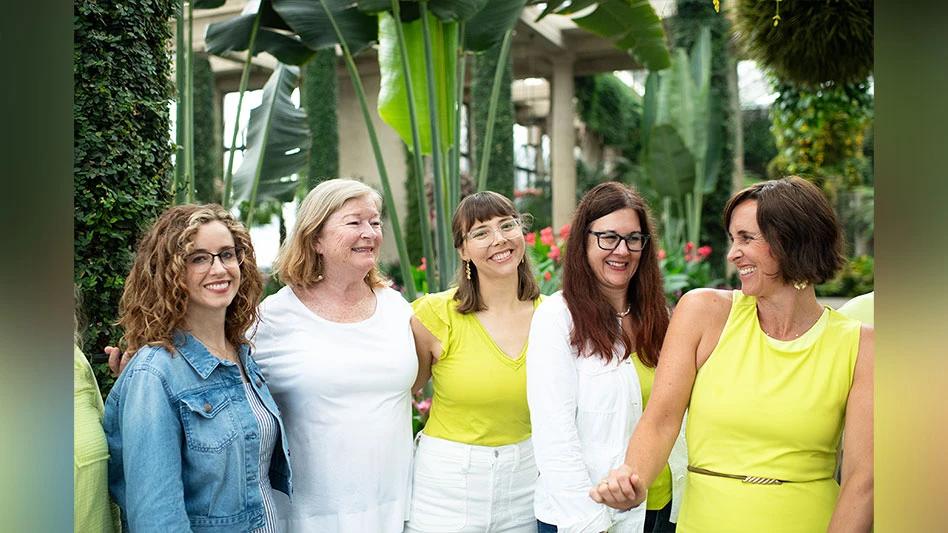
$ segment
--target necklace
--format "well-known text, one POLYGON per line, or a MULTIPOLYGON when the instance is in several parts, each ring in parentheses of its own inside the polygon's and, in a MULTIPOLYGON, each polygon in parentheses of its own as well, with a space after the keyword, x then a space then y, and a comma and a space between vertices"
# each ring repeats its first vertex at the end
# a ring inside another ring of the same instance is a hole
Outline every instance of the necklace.
POLYGON ((629 314, 631 310, 631 304, 630 302, 627 306, 626 310, 622 312, 617 312, 616 315, 619 319, 623 318, 629 314))
MULTIPOLYGON (((234 360, 229 356, 229 352, 225 349, 226 350, 221 350, 212 345, 191 331, 191 335, 204 345, 212 354, 226 360, 234 362, 234 360)), ((225 347, 227 344, 225 340, 225 347)))

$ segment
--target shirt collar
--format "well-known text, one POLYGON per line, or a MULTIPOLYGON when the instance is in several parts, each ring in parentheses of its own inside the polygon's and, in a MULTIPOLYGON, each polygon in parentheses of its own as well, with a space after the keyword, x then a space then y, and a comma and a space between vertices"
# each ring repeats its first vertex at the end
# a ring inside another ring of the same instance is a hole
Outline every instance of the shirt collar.
MULTIPOLYGON (((180 330, 175 332, 174 337, 174 342, 178 352, 192 367, 203 379, 207 379, 210 375, 223 361, 209 352, 206 347, 189 333, 180 330)), ((249 347, 245 344, 239 346, 238 353, 239 357, 243 363, 245 368, 249 365, 247 356, 249 347)))

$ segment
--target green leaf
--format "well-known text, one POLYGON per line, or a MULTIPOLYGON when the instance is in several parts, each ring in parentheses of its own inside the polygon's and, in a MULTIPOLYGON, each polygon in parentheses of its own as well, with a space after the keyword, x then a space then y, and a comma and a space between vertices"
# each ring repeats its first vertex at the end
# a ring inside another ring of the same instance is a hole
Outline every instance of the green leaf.
POLYGON ((676 129, 668 124, 661 124, 652 128, 649 144, 649 149, 646 155, 646 164, 649 179, 659 195, 674 198, 680 198, 691 192, 695 179, 695 165, 693 156, 685 145, 676 129))
POLYGON ((234 202, 249 201, 254 204, 270 200, 291 201, 299 182, 289 177, 304 168, 311 143, 305 110, 295 106, 290 97, 299 79, 299 68, 279 64, 264 87, 261 105, 251 111, 248 129, 248 150, 240 166, 234 175, 234 202))
POLYGON ((378 32, 377 17, 361 12, 353 0, 273 0, 274 9, 309 47, 317 50, 333 46, 340 42, 323 5, 323 1, 331 13, 346 43, 353 54, 365 49, 377 40, 378 32))
POLYGON ((465 26, 465 35, 464 48, 469 51, 476 52, 484 51, 501 42, 509 29, 514 27, 525 4, 525 0, 490 0, 480 11, 469 20, 465 26))
MULTIPOLYGON (((428 8, 436 17, 445 22, 456 22, 468 20, 483 9, 489 0, 428 0, 428 8)), ((515 4, 519 1, 503 0, 507 3, 515 4)))
MULTIPOLYGON (((207 52, 219 56, 232 51, 247 51, 254 23, 255 13, 248 13, 222 22, 209 24, 206 34, 206 46, 207 52)), ((301 65, 307 62, 315 55, 315 51, 304 44, 296 37, 260 26, 254 48, 254 55, 264 52, 270 53, 282 63, 293 65, 301 65)))
MULTIPOLYGON (((435 69, 435 79, 428 80, 425 72, 423 31, 421 20, 402 24, 410 61, 409 69, 415 98, 415 104, 421 139, 421 153, 430 155, 432 150, 427 92, 425 88, 430 83, 434 84, 436 94, 442 149, 453 144, 453 126, 450 122, 453 112, 448 106, 453 99, 455 88, 455 72, 457 68, 458 30, 456 23, 445 23, 429 14, 435 69)), ((381 81, 378 103, 378 110, 382 119, 397 132, 408 145, 412 145, 411 129, 404 77, 398 45, 394 19, 389 13, 380 15, 378 52, 381 81)))
POLYGON ((223 6, 226 2, 226 0, 193 0, 192 5, 193 9, 212 9, 217 8, 223 6))
POLYGON ((611 40, 618 49, 626 51, 639 63, 653 71, 664 69, 671 65, 671 60, 664 39, 664 31, 660 20, 649 2, 645 0, 607 0, 598 2, 596 9, 588 15, 573 19, 576 24, 592 33, 611 40))

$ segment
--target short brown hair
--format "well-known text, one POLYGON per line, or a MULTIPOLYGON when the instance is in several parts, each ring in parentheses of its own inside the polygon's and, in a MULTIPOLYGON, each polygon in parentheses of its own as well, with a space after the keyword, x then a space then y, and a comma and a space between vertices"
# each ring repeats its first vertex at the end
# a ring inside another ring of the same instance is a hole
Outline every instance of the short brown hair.
POLYGON ((843 236, 835 213, 831 205, 818 187, 797 175, 785 178, 757 183, 734 194, 728 202, 724 211, 724 226, 728 231, 734 210, 742 203, 753 200, 757 202, 756 220, 763 236, 771 248, 771 252, 779 266, 779 279, 786 283, 806 281, 813 284, 821 284, 832 278, 845 263, 843 236))
MULTIPOLYGON (((323 270, 322 257, 315 251, 314 244, 329 217, 341 208, 346 201, 356 198, 369 197, 381 213, 382 208, 382 197, 376 190, 361 182, 350 179, 331 179, 322 182, 309 192, 297 211, 297 217, 291 234, 280 247, 278 254, 272 265, 272 271, 285 284, 297 287, 305 287, 317 282, 323 270)), ((366 283, 373 288, 380 288, 390 286, 376 264, 365 277, 366 283)))
MULTIPOLYGON (((484 222, 496 217, 511 217, 521 219, 526 218, 526 223, 530 222, 530 216, 520 214, 509 198, 492 191, 481 191, 465 197, 459 204, 452 219, 452 232, 455 249, 461 249, 465 236, 477 221, 484 222)), ((459 313, 469 313, 487 309, 479 292, 479 280, 474 263, 469 264, 472 273, 471 279, 467 279, 465 262, 461 261, 456 276, 457 291, 453 297, 460 302, 456 308, 459 313)), ((540 295, 539 287, 532 272, 528 255, 524 249, 524 257, 518 268, 518 299, 522 301, 533 301, 540 295)))
POLYGON ((573 321, 570 343, 582 357, 597 356, 607 361, 624 357, 635 348, 642 363, 654 368, 657 364, 669 319, 657 253, 652 243, 658 240, 652 229, 654 224, 645 201, 637 192, 618 182, 606 182, 595 187, 584 196, 576 210, 571 224, 570 237, 564 254, 563 295, 568 305, 573 321), (634 341, 618 324, 615 310, 602 294, 596 277, 587 261, 588 231, 594 221, 611 213, 626 208, 632 208, 638 216, 643 233, 652 235, 642 250, 637 270, 630 282, 627 295, 636 332, 634 341), (626 353, 614 354, 616 342, 621 343, 626 353))
POLYGON ((236 246, 244 249, 244 259, 239 267, 241 278, 236 296, 226 310, 225 335, 228 341, 236 346, 247 343, 247 331, 256 321, 257 306, 262 295, 262 279, 257 267, 255 255, 249 234, 245 227, 218 204, 174 206, 161 214, 140 241, 130 273, 126 280, 119 307, 120 317, 117 323, 124 328, 122 343, 127 351, 136 351, 146 345, 161 346, 173 354, 176 350, 174 332, 186 328, 185 320, 189 302, 189 294, 186 283, 187 266, 184 258, 194 250, 193 238, 200 226, 215 221, 223 223, 233 236, 236 246))

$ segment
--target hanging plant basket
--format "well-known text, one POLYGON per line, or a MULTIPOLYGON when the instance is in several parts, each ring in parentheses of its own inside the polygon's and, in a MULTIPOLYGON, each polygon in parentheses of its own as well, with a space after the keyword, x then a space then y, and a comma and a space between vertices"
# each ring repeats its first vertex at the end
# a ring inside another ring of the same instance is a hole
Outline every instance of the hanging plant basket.
POLYGON ((750 58, 767 67, 780 78, 804 87, 812 87, 827 82, 846 83, 864 81, 873 71, 873 0, 737 0, 735 14, 741 40, 750 58))

